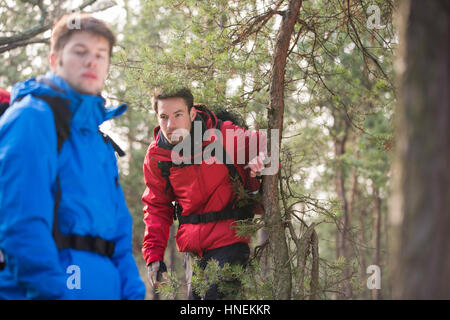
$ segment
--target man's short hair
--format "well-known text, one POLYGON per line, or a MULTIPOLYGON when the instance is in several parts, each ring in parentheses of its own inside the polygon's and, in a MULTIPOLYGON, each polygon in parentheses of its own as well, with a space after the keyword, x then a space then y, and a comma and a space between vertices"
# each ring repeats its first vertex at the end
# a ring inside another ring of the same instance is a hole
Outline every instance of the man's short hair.
POLYGON ((155 89, 153 93, 152 100, 152 105, 153 109, 157 114, 158 112, 158 100, 162 100, 172 98, 182 98, 185 102, 188 108, 188 113, 194 105, 194 98, 189 88, 181 88, 181 89, 173 90, 169 90, 155 89))
POLYGON ((109 55, 111 58, 113 46, 116 44, 116 38, 111 30, 104 21, 98 19, 87 13, 74 13, 70 14, 67 14, 61 17, 54 25, 51 38, 51 48, 52 52, 57 52, 63 49, 74 33, 83 31, 88 32, 94 35, 103 37, 108 41, 110 46, 109 51, 109 55))

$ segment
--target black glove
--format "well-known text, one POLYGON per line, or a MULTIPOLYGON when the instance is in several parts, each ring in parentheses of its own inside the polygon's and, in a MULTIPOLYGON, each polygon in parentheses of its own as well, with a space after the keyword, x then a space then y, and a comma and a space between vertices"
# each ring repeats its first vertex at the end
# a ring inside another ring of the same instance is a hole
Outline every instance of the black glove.
POLYGON ((167 272, 167 268, 164 262, 162 261, 153 261, 155 262, 151 262, 148 266, 148 276, 150 284, 153 287, 163 279, 163 273, 167 272))

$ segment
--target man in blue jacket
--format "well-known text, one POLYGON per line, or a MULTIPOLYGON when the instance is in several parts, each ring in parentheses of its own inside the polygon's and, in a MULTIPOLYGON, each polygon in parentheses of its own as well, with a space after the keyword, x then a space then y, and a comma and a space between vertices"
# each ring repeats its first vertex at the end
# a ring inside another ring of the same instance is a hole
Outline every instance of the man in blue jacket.
POLYGON ((0 249, 4 267, 0 272, 0 298, 7 299, 144 299, 145 289, 132 254, 132 222, 119 181, 117 164, 112 143, 102 135, 98 128, 101 123, 114 117, 120 116, 126 109, 126 105, 106 108, 104 99, 100 96, 109 68, 112 48, 115 43, 114 35, 104 22, 85 14, 76 14, 69 16, 64 16, 55 26, 52 32, 50 62, 51 71, 39 80, 33 78, 14 86, 11 95, 11 105, 0 118, 0 249), (53 110, 56 100, 58 105, 65 104, 69 114, 62 114, 63 124, 69 127, 67 137, 61 137, 61 131, 56 128, 60 123, 61 111, 53 110))

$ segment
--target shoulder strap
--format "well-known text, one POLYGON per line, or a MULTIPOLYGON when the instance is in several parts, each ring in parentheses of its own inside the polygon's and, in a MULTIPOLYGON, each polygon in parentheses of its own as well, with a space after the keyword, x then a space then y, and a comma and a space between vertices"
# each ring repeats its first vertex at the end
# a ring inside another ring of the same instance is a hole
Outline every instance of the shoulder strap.
MULTIPOLYGON (((70 135, 70 124, 72 117, 72 113, 69 107, 69 101, 61 97, 48 95, 41 95, 33 94, 34 97, 44 101, 51 108, 53 115, 57 138, 57 149, 59 153, 65 140, 67 140, 70 135)), ((16 102, 21 101, 24 97, 20 97, 14 101, 16 102)), ((6 105, 4 111, 11 105, 6 105)))
MULTIPOLYGON (((67 99, 58 96, 42 95, 34 95, 35 97, 40 99, 44 101, 49 105, 52 110, 54 117, 55 126, 57 134, 58 146, 58 152, 60 152, 64 141, 68 139, 70 135, 70 123, 72 119, 72 112, 69 107, 70 101, 67 99)), ((44 84, 48 86, 53 90, 60 93, 64 93, 64 91, 55 84, 49 79, 44 77, 40 77, 36 79, 39 83, 44 84)))
POLYGON ((56 96, 42 95, 34 96, 46 102, 50 107, 52 109, 57 136, 57 149, 60 153, 63 143, 70 137, 70 123, 72 119, 72 113, 69 107, 69 103, 66 99, 56 96))
POLYGON ((173 162, 171 161, 165 161, 161 160, 157 162, 158 169, 159 168, 161 171, 162 176, 166 181, 165 194, 167 194, 168 190, 172 187, 170 183, 169 177, 170 175, 170 169, 173 165, 173 162))
POLYGON ((125 150, 124 152, 117 143, 109 136, 106 133, 102 132, 99 128, 98 132, 99 131, 103 138, 105 143, 111 143, 114 149, 117 153, 119 157, 122 157, 126 155, 125 150))
POLYGON ((9 103, 0 103, 0 116, 4 113, 9 106, 9 103))

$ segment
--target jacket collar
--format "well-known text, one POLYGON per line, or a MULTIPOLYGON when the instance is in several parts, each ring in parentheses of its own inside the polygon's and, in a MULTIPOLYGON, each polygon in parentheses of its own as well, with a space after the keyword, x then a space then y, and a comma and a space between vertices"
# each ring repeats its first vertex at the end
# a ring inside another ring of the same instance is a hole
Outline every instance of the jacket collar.
POLYGON ((45 95, 60 96, 70 101, 70 108, 73 114, 72 119, 71 126, 84 129, 97 130, 99 125, 106 121, 119 116, 126 111, 127 105, 123 104, 117 107, 105 107, 105 100, 100 96, 89 95, 80 93, 71 88, 69 84, 65 80, 49 71, 44 77, 46 81, 43 83, 34 78, 18 83, 13 87, 11 101, 12 102, 19 97, 29 94, 40 95, 45 95), (53 83, 53 87, 46 83, 48 82, 53 83), (55 86, 60 90, 55 90, 55 86))

